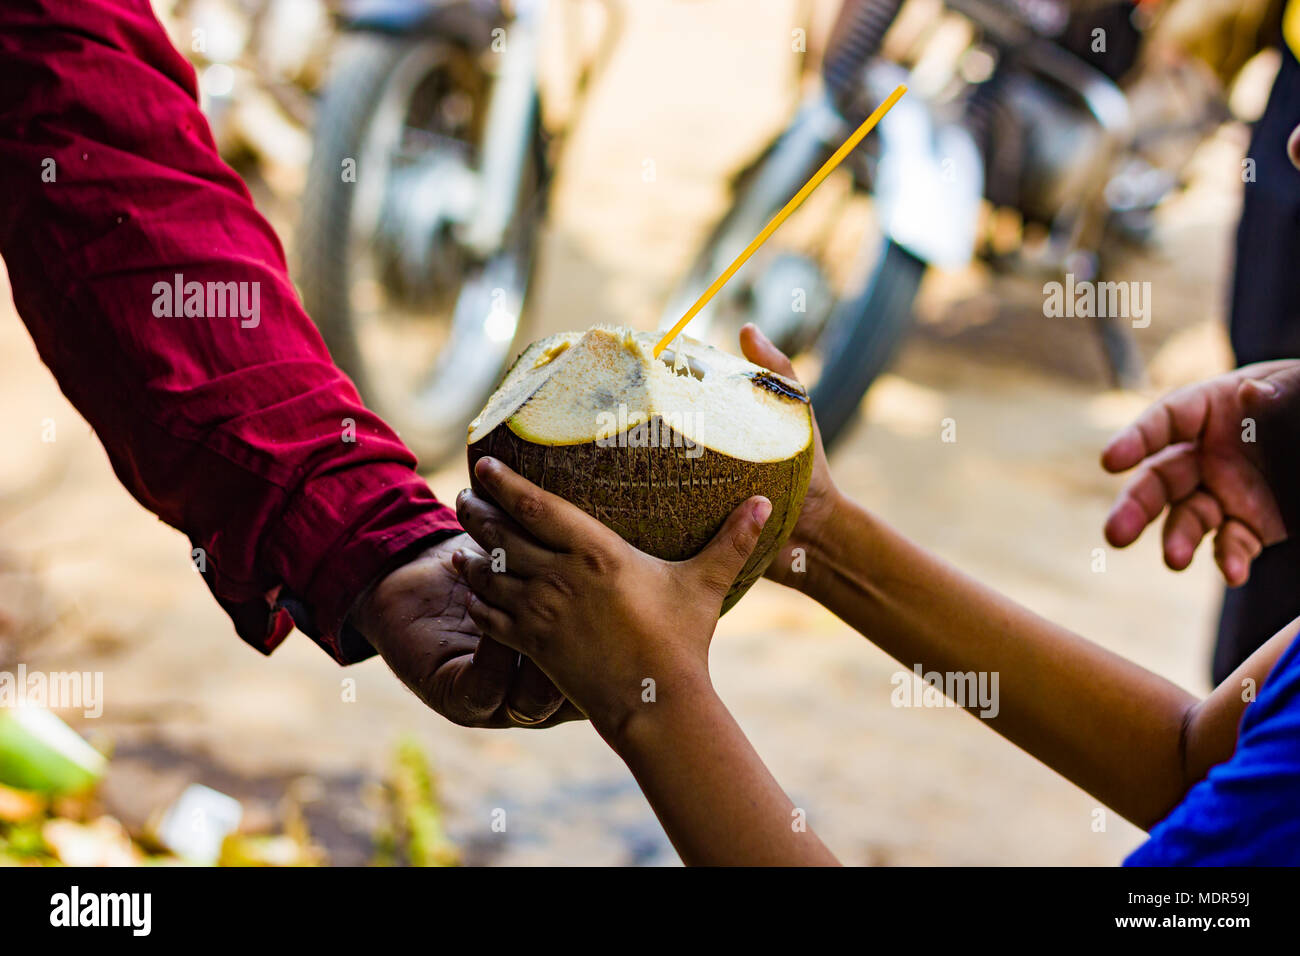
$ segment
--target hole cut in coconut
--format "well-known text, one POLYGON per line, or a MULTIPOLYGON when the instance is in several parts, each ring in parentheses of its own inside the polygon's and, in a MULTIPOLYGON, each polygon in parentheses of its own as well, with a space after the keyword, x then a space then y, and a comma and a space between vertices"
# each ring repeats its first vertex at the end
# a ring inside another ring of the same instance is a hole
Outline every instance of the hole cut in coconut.
POLYGON ((814 455, 811 409, 799 384, 685 336, 655 360, 656 333, 597 327, 583 332, 562 333, 528 346, 469 431, 467 456, 470 469, 484 455, 492 455, 529 480, 578 506, 641 550, 670 562, 689 559, 710 541, 737 506, 754 495, 764 495, 773 508, 754 551, 728 591, 721 608, 729 608, 762 573, 792 531, 809 482, 814 455))
POLYGON ((685 355, 680 362, 676 352, 671 349, 665 349, 659 356, 660 360, 676 374, 684 376, 688 374, 698 380, 703 381, 707 375, 708 369, 705 365, 693 356, 685 355))

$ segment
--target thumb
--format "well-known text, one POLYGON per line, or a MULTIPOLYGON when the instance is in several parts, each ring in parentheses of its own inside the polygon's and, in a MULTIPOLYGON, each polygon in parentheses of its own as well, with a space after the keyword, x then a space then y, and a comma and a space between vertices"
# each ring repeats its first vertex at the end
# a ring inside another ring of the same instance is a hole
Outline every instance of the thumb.
POLYGON ((1267 364, 1257 368, 1266 374, 1257 374, 1243 380, 1239 387, 1239 397, 1245 410, 1266 412, 1275 406, 1295 401, 1300 387, 1300 362, 1287 361, 1267 364))
POLYGON ((1268 409, 1270 405, 1278 396, 1278 385, 1267 377, 1244 379, 1238 387, 1238 396, 1244 411, 1248 414, 1254 414, 1268 409))
POLYGON ((714 537, 699 554, 684 563, 684 570, 711 591, 721 597, 726 595, 756 547, 761 532, 772 510, 771 504, 765 497, 755 496, 744 502, 734 510, 714 537))
POLYGON ((795 381, 798 381, 792 364, 788 357, 777 348, 754 323, 748 323, 741 329, 740 342, 742 352, 748 361, 795 381))
POLYGON ((1248 378, 1240 384, 1238 394, 1243 413, 1257 424, 1255 438, 1259 462, 1265 481, 1272 493, 1287 532, 1292 535, 1300 534, 1300 492, 1295 479, 1300 472, 1300 362, 1289 362, 1265 375, 1248 378))

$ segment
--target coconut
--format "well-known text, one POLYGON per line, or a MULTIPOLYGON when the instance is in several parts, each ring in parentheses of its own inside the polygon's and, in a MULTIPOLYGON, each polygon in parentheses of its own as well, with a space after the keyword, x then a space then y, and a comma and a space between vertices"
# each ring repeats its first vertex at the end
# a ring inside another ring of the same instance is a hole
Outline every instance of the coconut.
POLYGON ((672 562, 693 557, 708 543, 737 506, 753 495, 765 495, 773 509, 753 553, 726 596, 722 610, 727 611, 761 575, 793 530, 811 476, 814 436, 808 393, 798 383, 682 335, 656 359, 652 353, 658 337, 651 333, 598 327, 582 332, 561 333, 535 342, 520 355, 482 412, 468 427, 469 470, 484 455, 495 457, 539 486, 572 502, 643 551, 672 562))

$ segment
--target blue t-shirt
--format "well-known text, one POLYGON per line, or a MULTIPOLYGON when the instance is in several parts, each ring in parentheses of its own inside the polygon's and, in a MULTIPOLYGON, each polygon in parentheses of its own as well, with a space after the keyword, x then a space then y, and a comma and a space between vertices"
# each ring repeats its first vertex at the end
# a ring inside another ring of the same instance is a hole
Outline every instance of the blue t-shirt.
POLYGON ((1230 759, 1212 769, 1204 780, 1194 786, 1168 816, 1150 831, 1150 838, 1125 860, 1125 865, 1160 866, 1300 865, 1300 638, 1286 649, 1243 716, 1236 751, 1230 759))

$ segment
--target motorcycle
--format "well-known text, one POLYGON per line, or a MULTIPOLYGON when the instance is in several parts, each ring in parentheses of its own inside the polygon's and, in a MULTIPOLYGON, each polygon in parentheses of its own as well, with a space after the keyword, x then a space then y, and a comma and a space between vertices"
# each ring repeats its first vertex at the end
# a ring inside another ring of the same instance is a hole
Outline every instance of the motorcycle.
MULTIPOLYGON (((886 368, 911 327, 916 299, 927 271, 963 267, 978 257, 995 270, 1097 281, 1122 243, 1143 242, 1153 210, 1179 186, 1179 161, 1164 148, 1173 139, 1194 145, 1227 114, 1205 90, 1179 100, 1201 104, 1167 125, 1136 120, 1131 94, 1149 4, 1106 0, 845 0, 822 62, 820 88, 803 103, 787 128, 735 181, 733 206, 708 239, 661 318, 670 327, 898 81, 912 87, 877 130, 694 320, 689 334, 731 349, 739 326, 752 319, 793 358, 810 391, 828 444, 843 435, 872 381, 886 368), (1030 255, 979 243, 989 207, 1015 211, 1025 228, 1047 236, 1030 255), (916 35, 904 52, 885 50, 887 33, 916 35)), ((538 237, 563 135, 542 127, 538 87, 538 50, 545 0, 407 0, 358 0, 340 17, 336 59, 318 108, 298 238, 298 280, 307 306, 339 365, 352 376, 366 401, 398 429, 427 467, 459 451, 467 424, 527 339, 526 302, 538 237)), ((1144 377, 1131 329, 1113 315, 1092 319, 1116 383, 1131 387, 1144 377)), ((621 26, 617 1, 605 0, 608 33, 580 88, 602 67, 621 26)))
MULTIPOLYGON (((690 334, 720 343, 734 342, 739 325, 752 320, 790 356, 810 389, 824 439, 829 446, 845 433, 871 383, 888 366, 913 322, 914 303, 929 268, 960 269, 978 256, 997 271, 1097 281, 1120 245, 1145 241, 1154 209, 1180 186, 1180 168, 1194 145, 1228 116, 1222 101, 1190 79, 1176 116, 1138 122, 1130 96, 1150 4, 1050 0, 929 0, 845 0, 823 57, 820 88, 806 99, 785 131, 736 179, 732 208, 711 234, 660 320, 667 329, 871 110, 901 81, 912 88, 825 185, 830 215, 811 213, 804 226, 778 232, 693 321, 690 334), (1013 210, 1027 234, 1035 230, 1046 236, 1036 249, 1009 253, 980 244, 980 233, 989 207, 1013 210), (912 35, 909 67, 900 53, 885 56, 886 37, 895 26, 912 35)), ((1142 383, 1145 368, 1124 318, 1105 314, 1092 319, 1115 383, 1129 388, 1142 383)))
POLYGON ((319 105, 297 242, 298 277, 304 301, 338 364, 351 376, 365 400, 400 432, 425 465, 435 464, 464 442, 464 427, 495 383, 517 340, 550 169, 546 138, 539 119, 535 64, 542 2, 518 2, 513 20, 492 0, 435 3, 370 0, 350 6, 343 19, 332 70, 319 105))
MULTIPOLYGON (((352 377, 366 401, 397 429, 425 466, 434 466, 463 448, 466 425, 487 399, 509 361, 526 343, 526 300, 550 183, 560 155, 562 135, 543 128, 539 98, 538 57, 546 0, 513 0, 508 9, 496 0, 359 0, 345 10, 331 74, 317 110, 315 137, 298 233, 298 275, 304 301, 340 367, 352 377)), ((621 24, 616 5, 605 0, 606 25, 601 48, 575 79, 579 99, 615 44, 621 24)))

